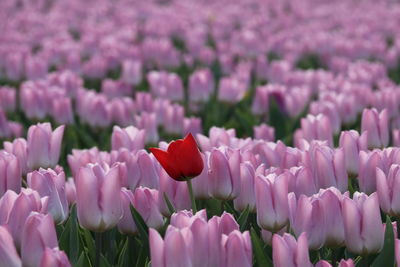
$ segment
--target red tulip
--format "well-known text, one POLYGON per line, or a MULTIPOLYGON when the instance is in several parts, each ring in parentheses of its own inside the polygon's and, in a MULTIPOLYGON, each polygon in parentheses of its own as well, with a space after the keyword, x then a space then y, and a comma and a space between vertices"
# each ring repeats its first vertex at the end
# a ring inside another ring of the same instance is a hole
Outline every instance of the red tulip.
POLYGON ((185 138, 174 141, 169 144, 167 151, 162 150, 158 148, 150 148, 150 150, 154 155, 168 174, 172 178, 179 181, 183 181, 197 176, 202 172, 204 165, 201 155, 196 142, 193 136, 189 133, 185 138))

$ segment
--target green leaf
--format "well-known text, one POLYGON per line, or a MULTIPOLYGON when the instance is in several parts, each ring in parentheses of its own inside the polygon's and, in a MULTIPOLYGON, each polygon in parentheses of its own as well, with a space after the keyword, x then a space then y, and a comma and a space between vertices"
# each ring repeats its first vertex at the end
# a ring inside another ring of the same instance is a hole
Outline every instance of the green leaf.
POLYGON ((141 239, 143 243, 148 243, 148 227, 142 217, 136 209, 131 205, 130 207, 132 216, 138 229, 141 239))
POLYGON ((176 212, 174 207, 170 200, 169 199, 165 192, 164 192, 163 196, 167 206, 170 213, 171 214, 175 213, 176 212))
POLYGON ((84 252, 82 252, 76 264, 72 266, 79 267, 90 267, 92 266, 88 258, 86 253, 84 252))
POLYGON ((243 210, 238 219, 237 220, 237 221, 240 226, 240 231, 243 232, 246 228, 249 215, 250 211, 249 206, 247 206, 245 210, 243 210))
POLYGON ((100 258, 100 267, 112 267, 112 266, 107 260, 104 256, 105 255, 101 255, 100 258))
POLYGON ((93 238, 91 234, 87 229, 81 228, 80 229, 80 236, 85 248, 85 249, 93 263, 95 259, 95 246, 93 238))
POLYGON ((118 258, 118 262, 117 265, 118 267, 122 267, 127 266, 128 262, 127 258, 128 253, 126 252, 128 251, 129 239, 127 238, 124 243, 118 258))
POLYGON ((255 230, 252 227, 251 232, 251 237, 253 248, 253 249, 255 256, 256 263, 255 266, 262 267, 273 267, 273 264, 271 260, 265 253, 264 248, 263 250, 264 245, 263 243, 258 236, 255 230))
POLYGON ((379 255, 378 255, 374 261, 371 266, 373 267, 386 266, 395 266, 395 243, 393 227, 390 219, 388 215, 386 218, 386 223, 385 240, 383 248, 379 255))
POLYGON ((59 239, 59 243, 60 249, 66 252, 72 264, 77 263, 81 253, 81 248, 79 240, 78 229, 78 224, 76 216, 76 207, 74 204, 71 208, 70 216, 65 224, 64 230, 61 235, 59 239))

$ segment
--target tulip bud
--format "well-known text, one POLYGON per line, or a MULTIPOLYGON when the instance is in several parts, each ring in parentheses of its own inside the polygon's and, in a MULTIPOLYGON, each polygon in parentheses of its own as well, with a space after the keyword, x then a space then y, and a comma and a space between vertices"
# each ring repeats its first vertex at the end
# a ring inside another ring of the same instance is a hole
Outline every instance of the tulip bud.
POLYGON ((122 70, 121 79, 125 82, 132 85, 138 85, 142 80, 142 64, 140 61, 136 60, 127 60, 122 63, 122 70))
POLYGON ((289 177, 288 182, 289 180, 289 192, 293 192, 298 196, 302 195, 310 196, 316 193, 317 193, 317 191, 315 183, 313 178, 312 171, 307 167, 302 166, 300 167, 294 167, 290 168, 290 172, 293 176, 289 177))
POLYGON ((154 144, 158 142, 159 138, 157 126, 156 113, 151 113, 143 112, 139 115, 135 116, 135 118, 136 126, 140 129, 144 129, 146 133, 146 143, 152 143, 154 144))
POLYGON ((210 198, 209 192, 208 187, 209 189, 208 173, 209 169, 208 162, 209 158, 209 154, 208 152, 206 153, 200 153, 202 158, 204 167, 202 172, 196 177, 197 178, 192 180, 193 190, 193 191, 195 198, 204 199, 206 199, 210 198))
POLYGON ((62 138, 64 130, 64 126, 59 126, 56 130, 52 131, 50 123, 42 123, 30 127, 28 131, 27 146, 28 147, 27 160, 28 167, 32 170, 41 167, 45 168, 50 167, 54 167, 57 163, 59 159, 60 155, 61 146, 62 138))
POLYGON ((144 220, 148 226, 152 228, 159 229, 163 226, 164 220, 162 215, 158 207, 159 200, 160 196, 158 191, 154 189, 144 188, 145 187, 136 188, 133 194, 133 205, 141 215, 144 220))
POLYGON ((112 150, 118 150, 121 148, 126 148, 129 150, 137 150, 142 149, 144 148, 145 140, 145 130, 140 130, 132 126, 122 129, 118 126, 114 126, 113 131, 111 138, 111 142, 112 150))
POLYGON ((310 168, 313 174, 315 182, 317 189, 326 188, 333 186, 337 188, 342 192, 346 192, 348 184, 348 179, 345 167, 345 163, 344 154, 343 150, 339 149, 334 150, 327 146, 312 142, 308 151, 304 155, 304 165, 310 168))
POLYGON ((222 246, 222 262, 219 266, 228 267, 248 267, 252 266, 252 249, 250 237, 248 230, 242 234, 240 231, 235 230, 228 235, 223 235, 221 240, 222 246))
POLYGON ((287 176, 283 175, 278 176, 273 174, 271 174, 265 177, 261 176, 257 176, 255 180, 255 192, 256 198, 257 218, 257 222, 261 228, 274 232, 278 231, 288 223, 289 219, 288 189, 287 176))
POLYGON ((69 177, 65 183, 65 191, 67 198, 68 202, 70 205, 76 202, 76 190, 75 183, 74 179, 70 177, 70 179, 69 177))
POLYGON ((14 139, 12 143, 7 141, 3 143, 4 146, 4 150, 11 154, 15 155, 18 159, 19 160, 19 164, 22 170, 22 173, 25 174, 27 173, 27 143, 25 139, 21 138, 16 138, 18 139, 14 139))
POLYGON ((47 247, 44 251, 41 259, 40 266, 43 267, 71 267, 71 265, 65 252, 61 251, 57 248, 53 248, 53 249, 47 247))
POLYGON ((305 118, 301 119, 301 128, 302 136, 306 141, 318 140, 327 141, 329 146, 333 147, 333 132, 331 127, 331 123, 330 119, 326 116, 322 114, 318 114, 317 116, 309 115, 305 118))
POLYGON ((208 69, 202 69, 194 72, 190 75, 189 80, 189 96, 191 101, 194 102, 204 102, 208 100, 215 87, 213 76, 210 70, 208 69))
POLYGON ((209 191, 211 195, 215 198, 223 200, 228 200, 236 198, 240 192, 240 166, 241 156, 239 150, 226 151, 224 152, 218 149, 214 149, 210 152, 209 165, 209 191))
POLYGON ((19 195, 15 199, 15 200, 10 208, 7 223, 10 232, 14 238, 14 242, 17 248, 20 248, 22 237, 22 230, 24 225, 27 218, 31 212, 42 212, 42 204, 41 199, 38 193, 30 189, 23 189, 19 195))
POLYGON ((247 206, 251 212, 255 212, 256 208, 255 187, 254 188, 255 180, 255 171, 253 166, 249 162, 245 162, 240 164, 240 171, 241 187, 239 196, 234 200, 234 206, 236 210, 241 211, 245 210, 247 206))
POLYGON ((52 249, 58 247, 57 237, 55 227, 51 215, 45 215, 37 213, 32 213, 26 220, 22 233, 21 255, 23 266, 32 267, 36 267, 40 265, 41 260, 46 248, 47 247, 52 249))
POLYGON ((246 92, 246 86, 247 85, 242 82, 236 77, 226 77, 221 79, 219 84, 218 99, 225 102, 231 103, 235 103, 240 101, 244 96, 246 92))
POLYGON ((389 118, 388 111, 385 109, 379 113, 375 108, 371 109, 364 109, 362 116, 361 125, 361 132, 367 132, 368 144, 368 148, 379 148, 386 147, 389 143, 389 118))
POLYGON ((358 174, 359 165, 359 152, 367 149, 367 133, 365 132, 360 136, 358 132, 354 130, 348 131, 342 131, 340 136, 339 143, 339 147, 343 149, 346 165, 347 172, 351 174, 358 174))
POLYGON ((266 141, 274 141, 275 139, 275 129, 265 124, 262 124, 258 126, 254 126, 254 138, 256 139, 260 139, 266 141))
POLYGON ((121 218, 118 223, 118 229, 122 234, 135 235, 137 232, 137 228, 131 214, 131 205, 133 205, 133 194, 131 190, 128 190, 124 188, 122 188, 121 193, 121 204, 122 206, 123 214, 121 218))
POLYGON ((364 192, 368 194, 376 191, 376 169, 377 167, 382 170, 386 170, 385 165, 385 161, 384 154, 377 150, 370 152, 361 151, 359 155, 359 173, 358 180, 360 191, 364 192))
POLYGON ((255 95, 252 105, 252 113, 256 115, 260 115, 267 114, 269 111, 270 105, 269 100, 269 93, 268 86, 262 86, 256 88, 255 95))
POLYGON ((113 165, 110 169, 104 169, 98 164, 90 164, 85 167, 81 168, 76 178, 77 206, 78 219, 81 226, 90 230, 100 232, 110 229, 117 224, 122 215, 122 210, 120 194, 121 187, 121 183, 119 175, 119 165, 117 164, 113 165))
POLYGON ((9 189, 19 193, 21 188, 22 175, 22 171, 19 162, 18 158, 12 154, 4 151, 0 151, 0 197, 9 189))
POLYGON ((67 97, 63 97, 61 98, 57 98, 53 99, 52 104, 52 115, 55 121, 59 124, 73 124, 74 120, 73 116, 74 116, 71 98, 67 97))
POLYGON ((20 258, 14 245, 12 236, 11 235, 5 226, 0 226, 0 261, 3 266, 12 267, 22 267, 22 263, 20 258))
POLYGON ((317 250, 323 246, 325 242, 326 238, 326 225, 324 213, 324 206, 321 200, 317 198, 308 197, 301 195, 298 200, 294 207, 291 206, 291 226, 296 236, 300 236, 301 233, 306 232, 308 237, 309 248, 313 250, 317 250))
POLYGON ((380 169, 376 167, 376 178, 377 192, 379 199, 381 209, 387 214, 392 216, 399 217, 400 215, 400 199, 397 193, 400 188, 400 165, 395 164, 390 167, 388 176, 380 169))
POLYGON ((199 133, 202 133, 201 118, 191 117, 189 118, 184 118, 183 123, 183 135, 185 135, 185 136, 190 133, 193 135, 195 135, 199 133))
POLYGON ((173 214, 172 215, 170 219, 170 225, 174 226, 178 228, 190 227, 196 219, 200 219, 206 221, 207 221, 207 214, 205 209, 198 211, 197 213, 193 215, 191 211, 184 210, 177 212, 173 214))
POLYGON ((62 171, 58 173, 51 169, 46 170, 44 169, 39 169, 39 171, 28 173, 27 178, 27 182, 29 187, 37 191, 41 197, 48 196, 48 212, 51 213, 56 223, 61 223, 68 218, 69 210, 66 192, 65 191, 65 173, 62 171))
POLYGON ((16 91, 18 91, 14 88, 6 86, 0 86, 0 106, 2 110, 7 111, 5 112, 15 111, 16 105, 16 91))
POLYGON ((353 197, 353 199, 347 198, 343 198, 342 208, 344 223, 344 227, 346 240, 345 241, 347 250, 358 255, 375 254, 379 252, 382 248, 384 240, 384 230, 381 219, 380 214, 378 195, 375 192, 368 196, 363 193, 356 192, 353 197))
POLYGON ((289 266, 300 267, 312 267, 309 257, 308 247, 307 234, 303 233, 299 236, 297 242, 292 235, 286 233, 281 236, 277 234, 274 234, 272 242, 273 256, 273 262, 275 267, 285 267, 289 266))
POLYGON ((188 266, 192 266, 194 250, 193 252, 193 236, 189 228, 179 229, 172 226, 168 226, 165 236, 163 241, 160 235, 155 229, 149 229, 150 251, 152 262, 152 266, 157 267, 177 266, 181 267, 188 266))

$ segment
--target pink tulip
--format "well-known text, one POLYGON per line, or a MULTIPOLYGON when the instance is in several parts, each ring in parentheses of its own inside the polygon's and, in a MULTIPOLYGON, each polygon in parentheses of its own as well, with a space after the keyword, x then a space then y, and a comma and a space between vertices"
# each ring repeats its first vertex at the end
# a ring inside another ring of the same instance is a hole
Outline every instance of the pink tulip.
POLYGON ((184 118, 183 123, 183 136, 185 136, 190 133, 193 135, 195 135, 199 133, 202 133, 201 118, 191 117, 189 118, 184 118))
POLYGON ((214 80, 212 73, 209 69, 201 69, 192 73, 189 78, 189 96, 191 101, 196 102, 204 102, 208 100, 215 87, 214 80))
POLYGON ((51 169, 46 170, 44 169, 38 169, 40 170, 28 173, 27 178, 27 182, 29 187, 38 192, 41 197, 48 197, 48 212, 53 216, 55 223, 61 223, 68 218, 69 210, 66 192, 65 187, 65 174, 63 171, 57 172, 51 169))
POLYGON ((90 164, 85 167, 81 168, 76 178, 77 205, 78 219, 81 226, 90 230, 100 232, 113 228, 118 222, 122 215, 122 210, 120 194, 121 187, 121 183, 119 175, 119 164, 115 164, 110 168, 103 169, 99 164, 90 164))
POLYGON ((0 86, 0 108, 6 112, 15 111, 16 105, 16 89, 11 87, 4 86, 0 86))
POLYGON ((322 114, 315 115, 309 115, 305 118, 301 119, 301 134, 302 138, 308 141, 317 140, 327 141, 329 146, 333 147, 333 133, 330 119, 326 116, 322 114))
POLYGON ((392 132, 392 138, 393 146, 398 147, 400 146, 400 130, 398 129, 393 129, 392 132))
POLYGON ((157 127, 156 115, 157 114, 153 113, 142 112, 141 114, 136 116, 135 119, 136 124, 137 128, 146 130, 146 143, 154 143, 154 144, 158 142, 159 138, 157 127))
POLYGON ((0 151, 0 197, 9 189, 19 193, 21 188, 22 174, 21 166, 20 166, 18 158, 12 154, 4 151, 0 151))
POLYGON ((18 196, 15 192, 11 190, 7 190, 4 195, 0 198, 0 225, 3 225, 7 223, 9 218, 9 215, 13 207, 14 203, 18 196))
POLYGON ((386 147, 389 142, 389 118, 388 111, 385 109, 379 113, 375 108, 371 109, 364 109, 362 116, 361 127, 361 132, 367 132, 368 144, 368 148, 379 148, 386 147))
POLYGON ((64 129, 64 126, 60 126, 53 131, 52 131, 50 123, 42 123, 30 127, 28 131, 27 144, 27 162, 28 166, 31 170, 36 169, 40 167, 46 168, 50 167, 54 167, 58 162, 60 155, 61 146, 64 129))
POLYGON ((167 217, 167 216, 171 215, 165 202, 164 197, 164 193, 168 198, 174 207, 176 211, 185 210, 189 210, 191 205, 190 202, 190 198, 188 189, 186 183, 183 183, 170 178, 170 177, 161 166, 157 166, 158 171, 159 175, 159 196, 158 200, 160 209, 162 214, 167 217))
POLYGON ((400 216, 400 199, 397 193, 399 189, 400 183, 400 165, 395 164, 390 167, 389 173, 387 176, 380 168, 376 168, 376 178, 377 192, 379 199, 381 209, 386 213, 392 216, 396 216, 396 217, 400 216))
POLYGON ((257 223, 262 228, 274 232, 278 231, 288 223, 289 219, 288 189, 288 183, 287 176, 283 175, 278 176, 273 174, 264 177, 260 175, 255 178, 255 190, 257 214, 257 223))
POLYGON ((307 167, 302 166, 300 167, 294 167, 290 168, 290 172, 288 180, 289 182, 289 192, 294 192, 298 198, 302 193, 303 195, 310 196, 318 192, 315 183, 312 173, 312 171, 307 167))
POLYGON ((134 127, 135 126, 130 126, 122 129, 118 126, 114 126, 113 131, 111 138, 111 142, 112 150, 118 150, 121 148, 126 148, 129 150, 137 150, 142 149, 144 148, 145 140, 145 130, 140 130, 134 127))
POLYGON ((29 216, 31 212, 41 212, 45 208, 42 205, 42 201, 38 193, 30 189, 23 189, 19 195, 11 202, 9 203, 8 207, 9 209, 7 222, 8 228, 13 237, 16 247, 20 249, 22 237, 23 239, 21 228, 22 230, 28 216, 29 216))
POLYGON ((343 198, 342 209, 344 222, 345 236, 345 241, 347 250, 358 255, 375 254, 379 252, 382 248, 384 240, 384 231, 380 215, 378 195, 374 193, 368 196, 363 193, 356 192, 353 197, 353 199, 347 198, 343 198))
POLYGON ((193 190, 193 191, 195 198, 202 199, 206 199, 210 198, 209 189, 209 183, 208 176, 209 168, 208 164, 209 158, 209 152, 203 153, 200 152, 201 156, 203 160, 203 169, 199 176, 192 180, 193 190))
POLYGON ((63 97, 61 98, 57 98, 52 101, 52 115, 55 121, 59 124, 73 124, 74 122, 74 116, 72 104, 71 99, 67 97, 63 97))
POLYGON ((164 220, 162 214, 161 214, 158 206, 159 200, 162 197, 157 190, 141 187, 136 188, 133 194, 133 202, 132 200, 133 205, 137 210, 140 214, 148 226, 152 228, 159 229, 164 225, 164 220))
POLYGON ((258 126, 254 126, 254 138, 256 139, 260 139, 266 141, 274 141, 275 139, 275 129, 265 124, 262 124, 258 126))
POLYGON ((138 85, 142 80, 142 64, 140 61, 136 60, 127 60, 122 63, 122 70, 121 79, 125 82, 132 85, 138 85))
POLYGON ((57 248, 50 248, 46 247, 44 251, 40 262, 40 266, 43 267, 71 267, 71 265, 66 254, 62 251, 61 251, 57 248))
POLYGON ((76 189, 75 182, 73 178, 69 177, 65 183, 65 193, 67 197, 68 202, 70 205, 76 202, 76 189))
POLYGON ((32 213, 26 220, 25 224, 22 231, 22 236, 21 255, 22 261, 24 266, 30 267, 34 267, 39 266, 43 255, 45 252, 46 248, 52 249, 57 247, 58 245, 57 237, 55 227, 51 215, 45 215, 37 213, 32 213))
POLYGON ((311 197, 307 197, 301 194, 296 204, 294 199, 292 197, 291 206, 291 226, 293 230, 295 235, 299 237, 301 233, 306 232, 308 237, 309 248, 313 250, 317 250, 323 246, 325 242, 326 238, 326 223, 323 209, 325 208, 322 201, 320 199, 311 197))
POLYGON ((314 177, 314 181, 317 189, 323 188, 327 188, 333 186, 337 188, 342 192, 347 191, 348 179, 345 167, 345 162, 344 153, 342 149, 332 149, 326 145, 320 144, 316 142, 312 142, 308 151, 304 153, 304 157, 303 164, 308 167, 309 167, 312 172, 314 177))
POLYGON ((149 229, 150 251, 152 262, 152 266, 157 267, 166 267, 170 266, 183 267, 192 266, 194 250, 193 249, 194 239, 193 241, 193 236, 189 228, 179 229, 172 226, 168 226, 165 236, 163 241, 160 235, 155 229, 149 229))
POLYGON ((251 212, 255 212, 256 208, 255 184, 255 171, 253 166, 249 162, 245 162, 240 164, 240 172, 241 188, 239 196, 234 200, 234 206, 236 210, 241 211, 245 210, 247 206, 251 212))
POLYGON ((230 103, 235 103, 240 101, 244 96, 246 92, 246 85, 240 81, 237 77, 225 77, 220 80, 218 95, 218 100, 230 103))
POLYGON ((191 211, 183 210, 175 213, 171 215, 170 221, 170 225, 174 226, 178 228, 190 227, 198 218, 207 222, 207 213, 205 209, 202 209, 195 214, 193 215, 191 211))
POLYGON ((239 150, 229 150, 225 151, 214 148, 210 153, 209 164, 209 191, 211 195, 215 198, 224 200, 228 200, 236 198, 240 192, 240 166, 241 156, 239 150))
POLYGON ((255 96, 252 105, 252 113, 256 115, 264 115, 268 114, 269 110, 270 103, 269 102, 270 98, 269 96, 270 90, 267 90, 271 87, 266 86, 256 87, 255 96))
POLYGON ((359 161, 359 152, 367 149, 367 133, 364 132, 360 137, 358 132, 354 130, 348 131, 342 131, 340 136, 339 143, 339 147, 343 149, 346 165, 347 172, 350 174, 358 174, 359 166, 358 167, 359 161))
POLYGON ((249 232, 247 231, 242 234, 240 231, 235 230, 228 235, 223 235, 221 240, 222 244, 222 261, 220 266, 227 267, 244 267, 248 266, 248 267, 252 266, 252 247, 249 232))
POLYGON ((11 154, 15 155, 18 158, 20 167, 21 167, 23 175, 24 174, 26 174, 28 169, 27 164, 27 143, 25 139, 21 138, 16 138, 18 139, 14 139, 12 143, 7 141, 3 143, 4 147, 4 150, 11 154))
POLYGON ((96 163, 103 164, 105 163, 109 165, 111 164, 111 158, 109 153, 104 151, 99 151, 98 147, 94 147, 90 149, 77 150, 79 149, 72 149, 72 155, 68 155, 67 160, 70 168, 74 177, 76 177, 78 174, 80 168, 85 166, 90 163, 96 163))
POLYGON ((276 233, 273 237, 272 245, 273 253, 273 260, 274 266, 279 267, 312 267, 309 257, 308 247, 307 234, 303 233, 299 236, 297 242, 292 235, 286 233, 281 236, 276 233))
POLYGON ((22 263, 20 258, 14 245, 12 236, 9 232, 6 227, 2 226, 0 226, 0 261, 3 266, 12 267, 22 267, 22 263))
POLYGON ((376 167, 386 171, 385 164, 386 166, 386 159, 384 156, 384 154, 377 150, 373 150, 375 151, 369 152, 361 151, 359 155, 359 173, 358 180, 360 191, 364 192, 368 194, 372 193, 376 191, 376 167))

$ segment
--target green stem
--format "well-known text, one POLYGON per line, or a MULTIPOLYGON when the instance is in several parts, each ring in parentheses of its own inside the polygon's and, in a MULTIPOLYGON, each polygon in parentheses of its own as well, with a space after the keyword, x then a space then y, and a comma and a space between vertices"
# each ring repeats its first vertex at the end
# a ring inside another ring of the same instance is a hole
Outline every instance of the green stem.
POLYGON ((100 267, 100 260, 102 248, 102 233, 100 232, 96 232, 95 235, 95 262, 94 267, 100 267))
POLYGON ((196 202, 194 197, 193 190, 192 186, 191 179, 186 179, 188 188, 191 201, 192 209, 193 214, 197 213, 197 211, 196 202))

